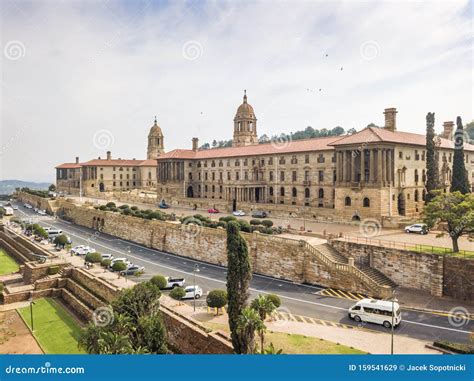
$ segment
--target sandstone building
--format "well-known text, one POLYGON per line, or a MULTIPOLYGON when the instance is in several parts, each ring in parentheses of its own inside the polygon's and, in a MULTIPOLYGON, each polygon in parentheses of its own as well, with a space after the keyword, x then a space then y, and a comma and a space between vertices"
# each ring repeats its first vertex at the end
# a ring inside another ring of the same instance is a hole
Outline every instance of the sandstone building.
MULTIPOLYGON (((108 152, 106 159, 96 159, 82 163, 66 163, 56 167, 58 189, 78 194, 80 185, 85 195, 134 189, 151 189, 157 192, 158 200, 183 205, 215 206, 229 211, 237 209, 260 209, 282 214, 296 212, 301 215, 314 216, 320 215, 336 217, 347 220, 374 218, 397 221, 418 216, 422 209, 426 192, 424 184, 426 180, 426 139, 424 135, 399 131, 397 127, 396 108, 388 108, 384 110, 385 124, 382 128, 368 127, 354 134, 301 140, 263 143, 258 142, 256 115, 245 94, 234 118, 233 147, 199 150, 198 138, 192 138, 192 149, 178 149, 164 153, 163 134, 155 119, 148 137, 147 160, 113 160, 108 152)), ((437 142, 441 184, 448 191, 451 181, 451 170, 455 143, 453 139, 454 122, 445 122, 437 142)), ((474 184, 474 145, 465 144, 465 159, 470 182, 474 184)))

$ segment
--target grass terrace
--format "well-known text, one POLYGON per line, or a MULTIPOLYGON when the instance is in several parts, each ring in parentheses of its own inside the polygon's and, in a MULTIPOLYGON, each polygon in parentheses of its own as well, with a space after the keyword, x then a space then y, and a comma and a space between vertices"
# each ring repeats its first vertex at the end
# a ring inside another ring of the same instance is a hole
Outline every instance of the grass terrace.
MULTIPOLYGON (((42 349, 47 354, 81 354, 85 352, 78 348, 78 341, 81 330, 80 326, 75 318, 61 305, 56 300, 49 298, 35 300, 33 307, 33 311, 34 335, 42 349)), ((18 310, 19 314, 31 330, 30 307, 25 307, 18 310)))
POLYGON ((0 248, 0 275, 3 275, 13 273, 18 271, 19 269, 19 264, 10 256, 7 253, 4 249, 0 248))

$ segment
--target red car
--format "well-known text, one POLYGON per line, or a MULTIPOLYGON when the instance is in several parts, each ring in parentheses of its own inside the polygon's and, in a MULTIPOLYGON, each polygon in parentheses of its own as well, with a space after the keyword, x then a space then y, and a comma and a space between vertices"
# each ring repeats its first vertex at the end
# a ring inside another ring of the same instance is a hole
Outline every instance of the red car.
POLYGON ((210 208, 209 210, 208 208, 208 213, 220 213, 220 211, 218 209, 214 208, 210 208))

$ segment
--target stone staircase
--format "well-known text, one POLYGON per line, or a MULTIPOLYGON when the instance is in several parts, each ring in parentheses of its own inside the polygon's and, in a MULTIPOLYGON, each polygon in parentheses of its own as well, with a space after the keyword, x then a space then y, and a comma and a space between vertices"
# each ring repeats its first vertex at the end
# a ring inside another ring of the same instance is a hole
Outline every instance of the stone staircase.
POLYGON ((348 259, 331 246, 329 244, 325 243, 317 246, 318 250, 323 254, 330 258, 335 262, 343 263, 346 264, 348 263, 348 259))
POLYGON ((381 285, 385 285, 391 287, 392 289, 398 287, 398 285, 389 278, 379 271, 374 268, 367 266, 362 266, 364 267, 360 267, 360 270, 369 277, 381 285))

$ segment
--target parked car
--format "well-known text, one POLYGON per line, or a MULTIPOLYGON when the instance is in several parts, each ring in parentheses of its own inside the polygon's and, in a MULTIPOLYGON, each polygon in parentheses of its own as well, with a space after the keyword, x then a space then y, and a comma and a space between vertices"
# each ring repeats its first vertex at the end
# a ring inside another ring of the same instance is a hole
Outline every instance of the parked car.
POLYGON ((28 204, 29 203, 24 203, 24 207, 28 209, 32 209, 33 208, 32 205, 28 204))
POLYGON ((209 208, 208 211, 208 213, 212 214, 215 213, 220 213, 220 211, 218 209, 214 208, 209 208))
POLYGON ((144 267, 142 266, 135 265, 131 265, 125 270, 120 272, 120 274, 124 276, 127 275, 134 275, 139 272, 144 272, 144 267))
POLYGON ((256 211, 253 211, 251 216, 254 218, 265 218, 267 217, 267 213, 264 211, 258 210, 254 210, 256 211))
POLYGON ((118 262, 122 262, 126 264, 127 266, 132 264, 131 263, 127 258, 116 258, 111 261, 109 268, 113 270, 113 265, 118 262))
POLYGON ((47 214, 45 210, 38 210, 37 212, 39 215, 46 216, 47 214))
POLYGON ((429 230, 426 224, 418 223, 420 224, 415 224, 405 227, 405 232, 408 233, 417 233, 423 235, 427 234, 429 230))
POLYGON ((240 210, 236 210, 235 212, 234 210, 232 214, 235 216, 244 216, 247 214, 244 211, 240 210))
POLYGON ((72 248, 71 248, 70 252, 73 254, 74 254, 79 250, 86 247, 85 245, 80 245, 76 246, 72 248))
POLYGON ((166 281, 167 279, 167 284, 165 288, 170 289, 168 288, 184 287, 185 283, 185 278, 179 278, 165 277, 166 281))
POLYGON ((12 206, 13 210, 18 210, 18 205, 14 205, 12 206))
POLYGON ((47 230, 48 236, 48 238, 52 238, 60 235, 64 233, 63 232, 61 229, 56 229, 52 228, 47 230))
POLYGON ((185 293, 186 293, 183 299, 189 298, 193 298, 198 299, 203 295, 203 291, 202 288, 197 285, 195 286, 189 286, 185 288, 185 293))
POLYGON ((85 256, 90 253, 94 253, 97 251, 93 248, 89 247, 85 247, 85 248, 80 249, 75 252, 75 255, 81 256, 85 256))
POLYGON ((114 258, 115 257, 111 254, 101 254, 102 260, 111 260, 111 262, 114 258))

